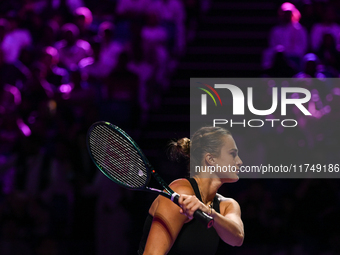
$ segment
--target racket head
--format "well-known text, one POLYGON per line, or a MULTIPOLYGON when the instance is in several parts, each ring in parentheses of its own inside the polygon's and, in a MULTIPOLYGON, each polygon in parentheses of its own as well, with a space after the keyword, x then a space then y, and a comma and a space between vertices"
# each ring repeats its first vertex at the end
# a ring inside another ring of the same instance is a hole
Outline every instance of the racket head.
POLYGON ((103 174, 116 183, 126 188, 136 190, 144 190, 149 181, 151 176, 151 166, 147 159, 135 141, 126 133, 120 128, 108 122, 102 121, 92 124, 87 133, 87 147, 91 158, 97 167, 103 174))

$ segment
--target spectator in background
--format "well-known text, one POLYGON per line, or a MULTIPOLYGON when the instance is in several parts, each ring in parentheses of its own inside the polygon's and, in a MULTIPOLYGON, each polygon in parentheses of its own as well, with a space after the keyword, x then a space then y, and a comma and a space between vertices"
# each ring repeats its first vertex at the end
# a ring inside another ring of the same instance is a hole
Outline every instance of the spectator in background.
POLYGON ((117 15, 126 17, 130 18, 134 18, 142 16, 146 14, 151 4, 153 4, 151 0, 118 0, 117 2, 116 9, 116 13, 117 15))
MULTIPOLYGON (((81 74, 81 79, 86 83, 88 88, 93 89, 94 93, 95 102, 99 105, 105 102, 103 100, 108 99, 107 91, 105 89, 104 83, 108 78, 109 75, 112 70, 112 66, 111 63, 108 64, 100 60, 101 45, 97 40, 91 42, 91 47, 93 51, 93 56, 82 59, 79 63, 79 70, 81 74)), ((104 112, 105 111, 105 107, 103 107, 104 112)))
POLYGON ((49 46, 44 49, 42 56, 40 60, 40 61, 44 66, 46 74, 46 81, 50 83, 50 84, 54 86, 54 90, 60 86, 60 85, 68 82, 69 81, 68 72, 63 68, 57 66, 57 65, 59 61, 58 51, 53 47, 49 46))
POLYGON ((105 83, 105 88, 103 97, 106 99, 106 105, 102 105, 103 107, 103 114, 102 119, 115 119, 115 123, 117 123, 117 126, 129 126, 133 123, 136 123, 138 120, 138 93, 139 79, 137 75, 129 70, 128 66, 129 60, 129 56, 127 52, 122 52, 119 57, 117 65, 115 69, 109 76, 105 83))
POLYGON ((273 77, 291 77, 298 72, 292 67, 292 65, 285 55, 285 48, 281 45, 280 45, 276 47, 276 51, 274 54, 272 66, 264 71, 264 75, 266 76, 273 77))
POLYGON ((149 63, 148 62, 142 48, 141 37, 136 37, 132 43, 131 54, 132 57, 127 66, 130 71, 138 75, 139 81, 139 104, 141 108, 142 118, 145 121, 147 117, 147 113, 152 106, 152 102, 150 102, 150 99, 154 98, 153 94, 155 91, 152 87, 157 86, 155 83, 155 73, 154 66, 149 63))
POLYGON ((116 17, 116 30, 117 38, 121 41, 127 42, 128 43, 134 40, 134 39, 140 32, 141 28, 145 22, 145 16, 150 8, 153 4, 151 0, 118 0, 115 11, 116 17))
MULTIPOLYGON (((0 157, 1 161, 0 172, 0 183, 1 191, 5 194, 10 194, 13 190, 15 186, 15 166, 17 158, 17 145, 23 137, 23 133, 18 124, 23 124, 19 114, 19 108, 21 101, 21 94, 17 88, 11 85, 5 84, 0 90, 0 157), (18 123, 18 118, 20 120, 18 123)), ((26 135, 30 135, 27 132, 26 135)))
POLYGON ((306 26, 307 31, 310 32, 312 27, 315 23, 319 21, 314 9, 314 4, 310 1, 305 1, 301 7, 301 12, 302 14, 300 22, 305 28, 306 26))
POLYGON ((40 39, 35 46, 39 50, 43 49, 45 47, 50 46, 54 46, 56 39, 59 34, 60 27, 59 26, 57 22, 53 20, 51 20, 43 24, 41 37, 40 39))
MULTIPOLYGON (((320 64, 318 57, 314 53, 306 54, 303 60, 303 71, 295 75, 294 78, 298 78, 299 86, 307 88, 311 92, 313 100, 309 101, 308 108, 312 115, 313 116, 311 121, 315 121, 315 119, 321 118, 325 113, 323 108, 329 103, 325 99, 326 95, 330 92, 326 82, 326 77, 324 66, 320 64), (311 78, 318 78, 316 79, 309 79, 311 78)), ((294 114, 298 117, 302 116, 300 112, 294 109, 294 114)), ((310 135, 312 128, 306 130, 305 133, 310 135)), ((314 139, 313 137, 308 140, 314 139)), ((308 118, 309 121, 312 118, 308 118)), ((311 125, 312 127, 316 125, 311 125)))
POLYGON ((165 91, 168 86, 169 82, 167 78, 167 67, 169 63, 169 54, 166 47, 166 43, 168 39, 168 35, 166 30, 160 25, 159 21, 159 17, 154 13, 150 13, 147 17, 147 24, 143 28, 141 32, 142 42, 142 48, 146 58, 147 62, 154 67, 155 73, 155 80, 165 91))
POLYGON ((303 57, 302 66, 302 70, 304 71, 300 72, 293 77, 297 78, 325 78, 324 73, 323 75, 320 71, 320 62, 317 56, 313 53, 308 53, 303 57))
POLYGON ((88 80, 89 83, 93 85, 97 84, 97 85, 102 83, 105 78, 107 78, 110 73, 113 69, 114 65, 116 65, 114 58, 112 62, 111 63, 108 55, 102 58, 101 51, 101 46, 100 42, 96 41, 92 41, 94 42, 91 42, 91 47, 93 51, 93 56, 82 59, 79 63, 79 67, 81 71, 83 79, 88 80))
POLYGON ((30 75, 30 71, 19 61, 16 61, 16 63, 6 63, 4 57, 4 53, 2 49, 0 47, 0 89, 6 84, 15 85, 20 89, 22 89, 23 83, 27 80, 30 75))
POLYGON ((44 178, 49 171, 48 167, 50 163, 50 157, 47 152, 43 145, 42 139, 36 135, 31 135, 33 136, 26 137, 20 141, 20 149, 18 153, 18 160, 16 168, 16 174, 15 178, 16 182, 16 186, 18 190, 23 191, 32 198, 39 198, 41 192, 43 187, 44 178))
POLYGON ((66 7, 70 13, 74 13, 75 12, 77 8, 85 6, 83 0, 49 0, 47 1, 46 1, 48 5, 51 5, 52 9, 57 10, 66 7))
POLYGON ((3 38, 3 40, 1 44, 1 47, 4 53, 4 58, 6 63, 12 63, 16 61, 19 57, 20 53, 23 48, 28 46, 31 45, 32 39, 29 31, 28 30, 19 28, 19 21, 16 13, 12 12, 7 16, 8 25, 5 25, 5 30, 6 32, 6 27, 8 28, 7 32, 3 38))
POLYGON ((338 48, 338 46, 340 42, 339 33, 340 35, 340 27, 336 22, 336 16, 334 8, 330 5, 327 5, 324 10, 322 18, 322 22, 314 24, 311 30, 311 47, 314 52, 317 52, 320 48, 322 44, 324 38, 323 38, 325 34, 329 34, 332 35, 335 40, 335 44, 338 48))
POLYGON ((340 54, 338 50, 337 51, 336 43, 335 39, 332 34, 327 34, 327 33, 323 35, 322 42, 319 48, 316 53, 320 60, 323 65, 324 65, 326 77, 339 77, 340 62, 340 54))
POLYGON ((79 39, 79 30, 76 25, 70 23, 67 24, 63 25, 62 29, 63 36, 63 40, 59 41, 55 45, 59 53, 60 62, 63 66, 69 70, 73 70, 77 69, 79 61, 91 55, 91 48, 90 44, 86 41, 79 39))
POLYGON ((183 3, 185 7, 187 19, 186 17, 186 31, 187 29, 186 37, 188 42, 190 42, 194 40, 196 35, 196 32, 198 24, 198 17, 199 17, 202 10, 200 8, 200 4, 204 1, 194 0, 183 0, 183 3))
POLYGON ((80 7, 75 10, 75 23, 80 31, 79 38, 84 40, 88 40, 91 38, 91 34, 89 30, 89 28, 93 20, 92 13, 87 7, 80 7))
POLYGON ((280 24, 276 26, 271 30, 269 38, 269 48, 264 53, 264 60, 263 65, 265 69, 269 68, 272 64, 273 58, 274 53, 275 55, 275 48, 279 45, 284 46, 285 50, 285 54, 288 59, 295 65, 295 68, 299 69, 301 61, 303 57, 307 50, 308 44, 307 30, 299 23, 300 14, 293 4, 287 2, 282 4, 278 12, 279 16, 280 24))
POLYGON ((168 40, 167 38, 168 43, 167 47, 170 53, 175 56, 182 54, 185 48, 185 25, 186 15, 184 6, 182 1, 176 0, 157 0, 150 6, 149 11, 153 13, 157 13, 160 20, 161 24, 167 31, 168 35, 168 40))
POLYGON ((124 46, 122 43, 115 39, 115 25, 111 22, 107 21, 100 24, 98 32, 98 36, 100 41, 100 55, 99 57, 101 62, 105 65, 109 66, 111 72, 116 66, 120 54, 123 50, 124 46))
POLYGON ((43 27, 43 20, 42 16, 35 12, 32 6, 32 0, 29 0, 24 2, 22 9, 17 13, 20 17, 20 21, 25 19, 25 23, 21 23, 22 27, 23 27, 29 31, 32 38, 32 44, 34 45, 38 42, 40 41, 40 37, 42 36, 41 31, 43 27))
MULTIPOLYGON (((30 111, 35 111, 39 109, 41 102, 43 102, 49 98, 53 97, 54 93, 48 85, 48 89, 43 86, 44 82, 44 68, 42 64, 37 62, 32 65, 30 69, 31 71, 31 75, 27 81, 24 85, 23 90, 23 106, 21 112, 26 116, 32 112, 30 111)), ((34 124, 34 120, 33 122, 30 124, 34 124)))
POLYGON ((3 41, 8 29, 8 23, 6 19, 1 18, 0 21, 0 43, 2 44, 3 41))
POLYGON ((70 82, 69 84, 65 84, 65 86, 69 86, 70 90, 68 90, 64 92, 68 94, 68 98, 70 102, 73 106, 75 111, 80 112, 80 115, 83 116, 85 115, 85 109, 89 102, 93 102, 95 98, 95 96, 94 98, 95 92, 92 87, 89 86, 87 82, 82 79, 80 70, 79 69, 72 72, 71 71, 70 78, 70 82))
MULTIPOLYGON (((66 69, 62 68, 58 66, 59 58, 58 51, 53 47, 49 46, 43 49, 40 60, 34 63, 33 74, 33 79, 31 79, 31 82, 37 82, 44 89, 46 94, 49 98, 53 98, 58 91, 59 86, 69 81, 69 75, 66 69)), ((31 88, 25 88, 28 89, 33 89, 31 88)), ((28 84, 32 85, 31 83, 28 84)))

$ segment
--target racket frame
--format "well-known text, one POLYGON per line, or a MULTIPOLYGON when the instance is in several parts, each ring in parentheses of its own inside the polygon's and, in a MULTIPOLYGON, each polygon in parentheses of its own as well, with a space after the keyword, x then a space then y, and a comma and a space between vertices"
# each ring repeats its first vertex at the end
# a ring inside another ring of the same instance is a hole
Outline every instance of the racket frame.
POLYGON ((152 166, 150 164, 148 160, 143 153, 140 148, 134 140, 123 130, 117 126, 114 125, 108 122, 102 121, 100 121, 93 124, 92 124, 87 133, 87 148, 90 153, 89 153, 92 160, 95 164, 98 169, 107 177, 119 185, 131 190, 142 190, 142 191, 147 188, 147 184, 148 184, 151 178, 151 174, 150 176, 152 166), (97 163, 92 154, 90 146, 90 134, 95 127, 98 126, 103 125, 103 124, 107 126, 116 132, 120 133, 123 137, 129 141, 136 150, 146 167, 146 180, 143 186, 137 188, 129 186, 122 182, 114 178, 109 174, 106 171, 102 166, 97 163))
MULTIPOLYGON (((179 206, 178 199, 180 195, 172 190, 169 186, 158 174, 154 169, 138 145, 126 132, 117 126, 105 121, 99 121, 92 124, 87 133, 87 138, 86 140, 89 153, 92 160, 96 166, 104 175, 117 184, 125 188, 132 190, 146 191, 152 193, 166 197, 179 206), (144 185, 137 188, 131 187, 110 176, 102 166, 100 166, 94 158, 91 151, 90 144, 90 135, 92 131, 95 127, 101 125, 105 125, 112 129, 116 132, 120 133, 123 137, 129 141, 136 150, 146 167, 146 171, 147 175, 144 185), (156 179, 159 184, 163 187, 165 191, 150 187, 146 186, 150 183, 151 175, 156 179)), ((207 224, 207 228, 212 227, 214 222, 212 217, 201 211, 197 210, 194 215, 197 218, 204 223, 207 224)))

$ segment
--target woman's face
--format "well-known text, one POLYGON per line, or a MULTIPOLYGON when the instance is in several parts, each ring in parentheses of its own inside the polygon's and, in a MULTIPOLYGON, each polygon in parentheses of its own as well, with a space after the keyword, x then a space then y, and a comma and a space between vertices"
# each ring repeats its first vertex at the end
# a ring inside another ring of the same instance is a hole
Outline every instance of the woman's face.
POLYGON ((220 170, 217 172, 217 176, 225 182, 235 182, 239 179, 238 172, 239 174, 239 169, 240 167, 243 163, 238 155, 238 150, 234 140, 232 136, 231 135, 227 135, 223 137, 224 142, 223 145, 221 149, 220 154, 218 157, 214 157, 213 159, 216 170, 220 170))

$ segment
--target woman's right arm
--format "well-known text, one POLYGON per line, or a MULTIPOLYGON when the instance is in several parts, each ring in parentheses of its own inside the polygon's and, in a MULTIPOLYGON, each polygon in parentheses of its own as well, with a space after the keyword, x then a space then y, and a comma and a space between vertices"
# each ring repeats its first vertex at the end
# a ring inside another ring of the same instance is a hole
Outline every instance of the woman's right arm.
MULTIPOLYGON (((152 225, 151 226, 147 240, 143 255, 151 255, 155 254, 160 255, 167 254, 172 246, 178 235, 183 225, 188 219, 186 216, 180 213, 180 208, 174 203, 169 199, 162 196, 158 196, 155 201, 155 207, 152 225)), ((189 182, 184 179, 179 179, 170 184, 169 187, 179 194, 183 194, 194 195, 194 193, 189 182)))

